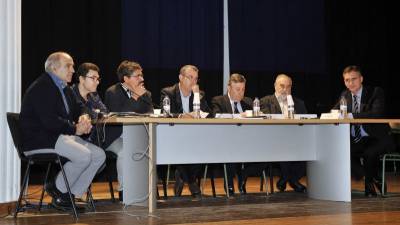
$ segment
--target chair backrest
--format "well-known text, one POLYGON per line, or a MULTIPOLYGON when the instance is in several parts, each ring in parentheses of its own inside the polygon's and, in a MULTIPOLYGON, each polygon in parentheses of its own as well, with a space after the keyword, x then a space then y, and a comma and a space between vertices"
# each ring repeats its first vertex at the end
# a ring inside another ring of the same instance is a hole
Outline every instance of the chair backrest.
POLYGON ((14 145, 15 146, 17 151, 20 158, 20 159, 24 159, 25 157, 22 146, 22 132, 20 126, 19 117, 19 113, 15 113, 7 112, 7 120, 11 135, 13 139, 14 145))

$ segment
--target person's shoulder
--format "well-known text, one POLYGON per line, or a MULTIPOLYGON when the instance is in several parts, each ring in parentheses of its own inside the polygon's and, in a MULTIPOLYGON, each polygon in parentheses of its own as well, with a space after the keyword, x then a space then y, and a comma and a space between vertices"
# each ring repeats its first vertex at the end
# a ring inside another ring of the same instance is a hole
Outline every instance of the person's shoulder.
POLYGON ((120 88, 121 84, 119 83, 115 83, 117 84, 114 84, 111 86, 107 88, 106 93, 113 93, 117 91, 119 87, 120 89, 121 87, 120 88))
POLYGON ((251 105, 253 100, 249 97, 244 97, 242 101, 250 105, 251 105))
POLYGON ((176 89, 178 84, 173 84, 175 85, 165 87, 161 89, 161 93, 167 94, 170 95, 174 95, 176 89))
POLYGON ((218 96, 214 96, 211 100, 212 103, 215 104, 221 104, 223 101, 225 97, 225 95, 220 95, 218 96))
POLYGON ((275 96, 276 95, 267 95, 263 97, 259 100, 262 101, 266 101, 264 102, 271 101, 272 101, 275 96))

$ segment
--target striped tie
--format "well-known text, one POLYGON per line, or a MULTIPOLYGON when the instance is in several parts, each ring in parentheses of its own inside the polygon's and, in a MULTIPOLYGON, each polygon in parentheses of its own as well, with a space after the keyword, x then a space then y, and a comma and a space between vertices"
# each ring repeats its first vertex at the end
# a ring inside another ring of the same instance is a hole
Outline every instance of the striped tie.
MULTIPOLYGON (((353 125, 354 127, 354 142, 356 143, 360 141, 362 137, 361 134, 361 125, 359 124, 355 124, 353 125)), ((357 96, 355 95, 353 95, 353 102, 354 104, 353 113, 358 113, 359 111, 359 105, 357 100, 357 96)))
POLYGON ((234 113, 237 114, 239 113, 239 111, 237 107, 238 102, 234 102, 234 113))

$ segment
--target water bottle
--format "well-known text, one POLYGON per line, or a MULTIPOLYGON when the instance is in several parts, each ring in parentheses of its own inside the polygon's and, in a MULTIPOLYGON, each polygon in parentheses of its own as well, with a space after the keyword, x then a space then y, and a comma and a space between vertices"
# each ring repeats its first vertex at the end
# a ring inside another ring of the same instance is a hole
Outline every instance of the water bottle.
POLYGON ((196 92, 194 93, 193 104, 193 110, 194 118, 200 118, 200 97, 198 92, 196 92))
POLYGON ((163 100, 162 105, 163 103, 163 108, 165 116, 169 116, 170 114, 170 100, 168 96, 166 95, 163 100))
POLYGON ((260 116, 260 102, 258 98, 259 97, 256 97, 253 102, 253 116, 260 116))
POLYGON ((346 118, 347 118, 347 102, 345 96, 341 96, 340 103, 340 114, 343 119, 346 118))
POLYGON ((295 111, 294 107, 294 103, 293 99, 291 95, 287 95, 287 105, 288 103, 287 109, 288 113, 287 118, 290 119, 294 119, 295 115, 294 117, 295 112, 293 111, 295 111))

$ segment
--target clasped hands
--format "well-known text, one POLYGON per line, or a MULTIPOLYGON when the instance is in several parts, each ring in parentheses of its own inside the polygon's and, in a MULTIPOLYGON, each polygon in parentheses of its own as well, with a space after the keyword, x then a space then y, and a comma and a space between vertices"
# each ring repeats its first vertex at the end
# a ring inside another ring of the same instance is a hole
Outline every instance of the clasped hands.
POLYGON ((92 128, 91 120, 88 114, 84 114, 80 116, 78 120, 78 123, 74 124, 76 125, 76 132, 75 134, 79 136, 80 135, 86 134, 90 133, 90 132, 92 128))

